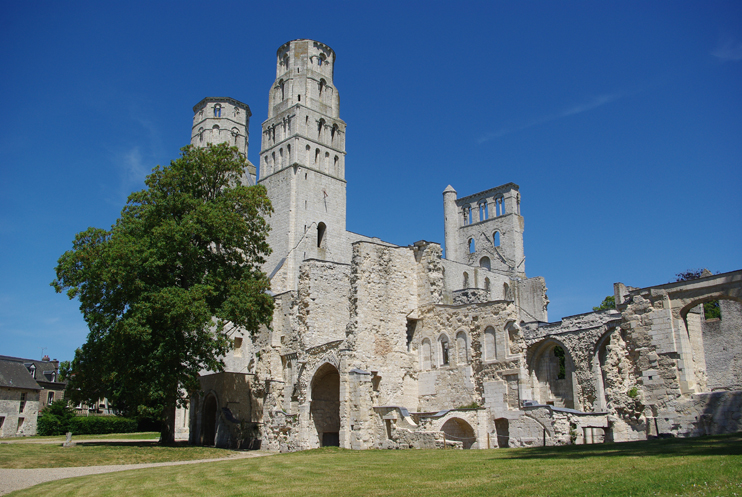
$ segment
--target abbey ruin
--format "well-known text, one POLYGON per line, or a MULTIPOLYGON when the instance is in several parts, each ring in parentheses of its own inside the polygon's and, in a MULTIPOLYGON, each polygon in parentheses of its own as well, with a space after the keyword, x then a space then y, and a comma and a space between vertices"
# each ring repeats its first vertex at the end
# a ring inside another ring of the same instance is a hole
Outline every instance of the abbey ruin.
MULTIPOLYGON (((355 449, 382 448, 488 448, 638 440, 659 436, 690 436, 742 431, 742 270, 641 289, 615 283, 616 309, 587 313, 548 323, 545 279, 526 276, 520 187, 512 182, 461 197, 450 185, 443 192, 445 258, 440 244, 421 240, 404 247, 346 230, 345 123, 340 117, 338 91, 333 82, 336 58, 332 48, 312 40, 293 40, 277 49, 276 80, 270 89, 268 118, 262 125, 259 171, 248 163, 245 181, 265 186, 274 208, 269 241, 273 251, 263 270, 271 277, 275 306, 272 326, 255 333, 237 333, 223 373, 203 373, 200 392, 193 392, 188 409, 179 410, 179 431, 196 444, 292 451, 332 445, 355 449), (722 320, 705 320, 702 303, 719 300, 722 320)), ((191 143, 196 146, 227 141, 247 153, 250 107, 232 98, 206 98, 195 106, 191 143)))

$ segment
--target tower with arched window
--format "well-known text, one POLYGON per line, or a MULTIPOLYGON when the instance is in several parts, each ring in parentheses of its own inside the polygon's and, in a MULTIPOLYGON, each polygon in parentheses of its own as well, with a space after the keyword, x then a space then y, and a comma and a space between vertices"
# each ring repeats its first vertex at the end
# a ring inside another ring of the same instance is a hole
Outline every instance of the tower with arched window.
POLYGON ((270 90, 268 118, 262 125, 262 141, 259 171, 259 183, 265 186, 274 209, 270 222, 272 229, 268 240, 273 250, 264 269, 272 278, 273 292, 297 289, 300 262, 307 259, 318 259, 339 262, 349 262, 350 248, 346 237, 345 122, 339 118, 339 96, 333 80, 336 55, 331 48, 317 41, 301 39, 287 42, 278 49, 276 57, 276 78, 270 90))
MULTIPOLYGON (((198 147, 204 147, 211 144, 227 143, 231 146, 237 147, 240 153, 247 157, 249 138, 249 120, 252 114, 248 105, 232 98, 224 97, 206 97, 193 107, 194 114, 191 137, 191 145, 198 147)), ((248 184, 254 185, 256 180, 256 168, 246 159, 246 179, 248 184)))

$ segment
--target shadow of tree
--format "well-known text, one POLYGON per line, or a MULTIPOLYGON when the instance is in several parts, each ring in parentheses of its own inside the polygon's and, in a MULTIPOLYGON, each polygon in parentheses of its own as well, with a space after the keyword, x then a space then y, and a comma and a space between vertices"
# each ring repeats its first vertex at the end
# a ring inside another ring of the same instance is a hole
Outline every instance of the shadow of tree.
POLYGON ((742 455, 742 433, 729 435, 676 439, 661 439, 636 442, 610 443, 590 445, 573 445, 553 447, 541 447, 518 449, 506 449, 507 453, 497 459, 581 459, 593 457, 620 456, 626 457, 639 456, 661 456, 674 457, 688 455, 742 455))

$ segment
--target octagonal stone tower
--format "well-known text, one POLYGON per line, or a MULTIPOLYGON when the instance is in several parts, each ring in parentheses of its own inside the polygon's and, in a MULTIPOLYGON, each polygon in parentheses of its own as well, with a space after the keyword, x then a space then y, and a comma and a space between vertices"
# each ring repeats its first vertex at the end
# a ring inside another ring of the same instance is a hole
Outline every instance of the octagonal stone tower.
POLYGON ((270 219, 271 229, 269 242, 273 250, 265 269, 272 278, 273 292, 279 292, 296 289, 300 262, 311 258, 345 263, 346 241, 345 122, 339 118, 339 97, 333 79, 336 56, 331 48, 317 41, 301 39, 288 42, 278 49, 276 57, 276 79, 269 92, 268 119, 262 124, 262 140, 259 183, 266 187, 274 209, 270 219))
MULTIPOLYGON (((203 147, 210 144, 227 143, 237 148, 241 154, 247 157, 249 141, 249 120, 251 116, 251 110, 247 104, 228 97, 206 97, 193 107, 194 113, 191 140, 191 145, 198 147, 203 147)), ((247 184, 254 185, 256 178, 256 168, 246 159, 246 176, 247 184)))

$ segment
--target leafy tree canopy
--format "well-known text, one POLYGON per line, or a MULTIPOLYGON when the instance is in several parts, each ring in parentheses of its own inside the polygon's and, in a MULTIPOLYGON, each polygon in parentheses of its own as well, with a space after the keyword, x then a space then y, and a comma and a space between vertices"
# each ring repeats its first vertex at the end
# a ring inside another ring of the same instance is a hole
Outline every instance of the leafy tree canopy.
POLYGON ((260 326, 270 324, 273 306, 267 277, 260 269, 270 251, 266 239, 269 227, 264 217, 272 212, 264 187, 242 185, 245 160, 236 150, 224 144, 203 148, 183 147, 181 157, 166 167, 157 166, 145 181, 147 189, 131 194, 118 219, 109 231, 92 227, 76 235, 72 249, 60 257, 52 285, 58 293, 66 290, 69 299, 77 299, 90 331, 87 342, 78 350, 68 372, 68 389, 74 401, 105 398, 130 412, 163 420, 162 442, 173 440, 175 408, 183 393, 197 389, 200 370, 220 371, 225 367, 221 358, 229 349, 231 335, 237 326, 254 333, 260 326))
POLYGON ((604 298, 599 307, 593 307, 593 311, 601 311, 611 309, 616 309, 615 300, 615 296, 610 295, 604 298))

